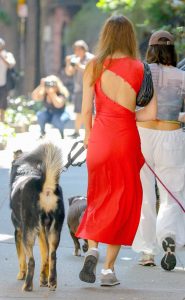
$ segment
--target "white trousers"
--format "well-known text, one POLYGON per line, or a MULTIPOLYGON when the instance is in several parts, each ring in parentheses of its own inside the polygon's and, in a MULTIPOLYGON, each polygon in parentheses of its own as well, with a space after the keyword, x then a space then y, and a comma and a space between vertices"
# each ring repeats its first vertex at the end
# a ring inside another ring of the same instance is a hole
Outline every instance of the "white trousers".
MULTIPOLYGON (((156 203, 155 182, 155 178, 153 174, 145 163, 141 171, 141 178, 143 189, 143 201, 142 205, 140 223, 132 246, 134 251, 139 252, 143 252, 156 255, 160 249, 162 240, 169 235, 174 238, 177 246, 180 247, 185 245, 185 214, 181 208, 159 182, 157 182, 160 196, 160 206, 158 216, 156 213, 156 203)), ((141 145, 143 154, 147 162, 170 191, 180 202, 185 209, 185 133, 180 129, 171 131, 167 131, 148 129, 139 127, 139 131, 141 140, 141 145)))

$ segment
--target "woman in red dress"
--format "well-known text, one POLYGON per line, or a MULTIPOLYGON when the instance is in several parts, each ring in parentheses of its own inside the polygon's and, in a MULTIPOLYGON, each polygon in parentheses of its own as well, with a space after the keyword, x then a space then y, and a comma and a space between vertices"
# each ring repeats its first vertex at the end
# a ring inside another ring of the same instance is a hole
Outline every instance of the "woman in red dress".
POLYGON ((87 149, 88 183, 87 202, 87 208, 77 232, 76 236, 84 239, 88 239, 89 249, 86 255, 83 267, 79 275, 81 280, 87 282, 95 282, 96 277, 95 270, 98 259, 98 242, 107 243, 107 252, 104 267, 101 273, 101 285, 108 286, 119 284, 114 271, 114 264, 121 245, 131 245, 135 236, 139 222, 142 199, 142 189, 140 179, 140 170, 144 163, 144 159, 140 147, 140 140, 136 124, 136 119, 141 121, 155 119, 156 113, 155 97, 145 108, 135 113, 136 105, 136 97, 140 89, 142 83, 144 71, 143 65, 137 58, 137 51, 136 40, 132 24, 125 16, 113 16, 107 20, 100 35, 98 49, 96 57, 90 62, 85 71, 83 85, 83 96, 82 113, 84 118, 85 130, 85 137, 84 144, 87 149), (95 95, 96 117, 92 128, 92 110, 94 97, 95 95))

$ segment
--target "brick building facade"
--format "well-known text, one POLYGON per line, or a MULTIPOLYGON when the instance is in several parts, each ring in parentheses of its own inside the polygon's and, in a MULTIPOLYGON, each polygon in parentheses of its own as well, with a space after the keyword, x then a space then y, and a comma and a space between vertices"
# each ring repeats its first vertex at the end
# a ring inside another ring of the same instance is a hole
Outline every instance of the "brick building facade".
POLYGON ((50 74, 55 74, 60 76, 61 72, 61 68, 64 63, 65 47, 63 40, 64 33, 73 16, 77 13, 85 1, 86 0, 4 0, 0 0, 0 37, 5 38, 7 49, 14 53, 17 62, 16 69, 21 73, 21 80, 19 88, 19 93, 29 94, 38 83, 41 77, 50 74), (23 18, 18 11, 18 4, 27 6, 28 13, 24 15, 23 11, 23 18))

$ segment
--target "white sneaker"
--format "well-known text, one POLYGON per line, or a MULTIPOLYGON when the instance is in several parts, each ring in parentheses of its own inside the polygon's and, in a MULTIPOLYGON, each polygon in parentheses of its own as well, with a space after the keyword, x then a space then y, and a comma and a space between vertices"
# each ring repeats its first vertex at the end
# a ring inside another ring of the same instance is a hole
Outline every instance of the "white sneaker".
POLYGON ((110 272, 106 274, 101 274, 101 281, 100 285, 103 286, 114 286, 120 284, 119 280, 116 277, 115 272, 110 272))
POLYGON ((141 258, 139 260, 139 265, 146 266, 156 266, 155 262, 154 261, 154 255, 145 253, 143 251, 141 258))

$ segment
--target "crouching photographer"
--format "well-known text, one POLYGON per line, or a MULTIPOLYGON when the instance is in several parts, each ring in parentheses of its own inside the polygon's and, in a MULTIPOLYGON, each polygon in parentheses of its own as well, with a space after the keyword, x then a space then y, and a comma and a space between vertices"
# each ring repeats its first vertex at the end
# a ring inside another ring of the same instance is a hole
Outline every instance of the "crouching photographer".
POLYGON ((32 93, 32 99, 39 101, 43 101, 44 106, 44 110, 39 111, 37 114, 38 122, 40 126, 41 132, 41 137, 45 136, 45 127, 46 123, 52 124, 55 128, 59 129, 62 138, 64 138, 64 132, 63 134, 64 127, 66 122, 70 119, 68 114, 65 109, 66 103, 69 93, 67 89, 59 78, 53 75, 51 75, 41 79, 40 84, 32 93))

